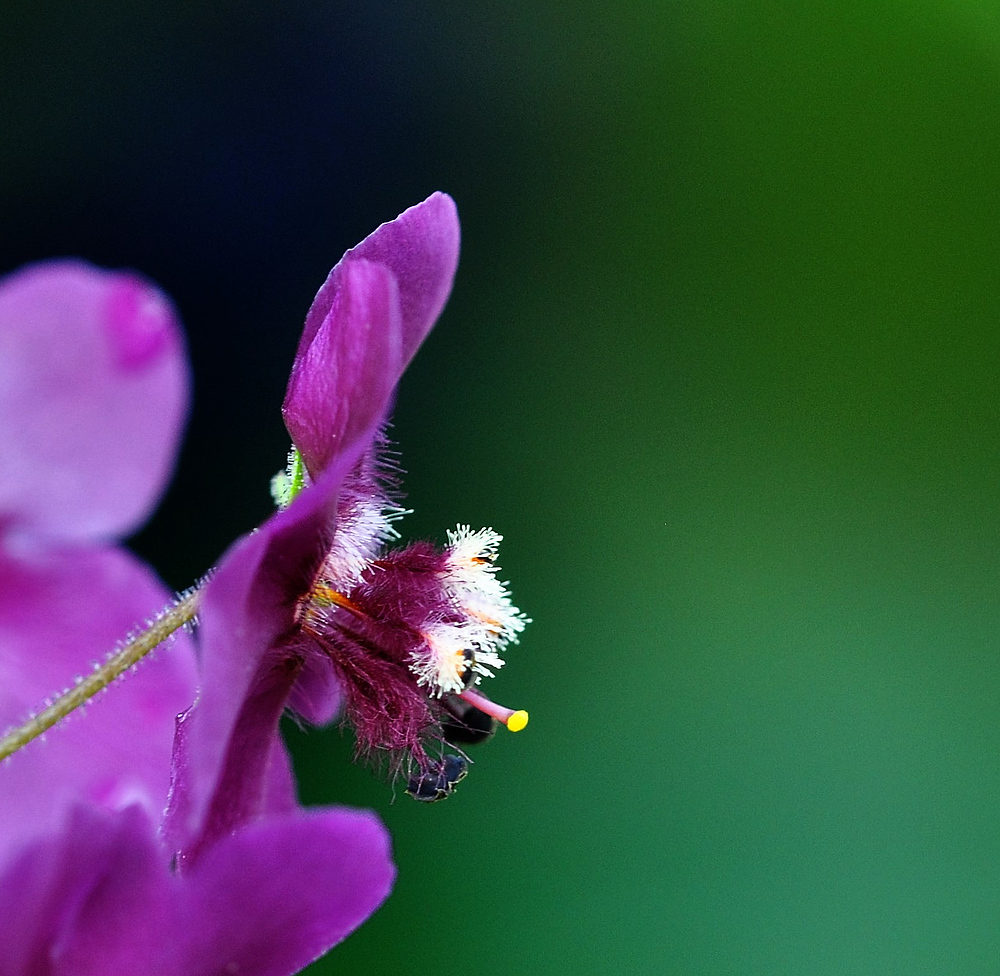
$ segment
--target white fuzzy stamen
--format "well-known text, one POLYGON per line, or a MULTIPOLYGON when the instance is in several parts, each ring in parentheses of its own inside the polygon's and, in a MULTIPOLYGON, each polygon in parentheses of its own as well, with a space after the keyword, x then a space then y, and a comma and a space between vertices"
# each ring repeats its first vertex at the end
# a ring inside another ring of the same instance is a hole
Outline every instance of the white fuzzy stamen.
POLYGON ((464 677, 468 664, 466 653, 473 636, 469 628, 462 625, 441 622, 430 626, 421 635, 424 642, 423 648, 412 656, 410 669, 417 677, 419 685, 429 688, 437 697, 447 693, 460 693, 465 687, 464 677))
POLYGON ((449 531, 441 583, 451 602, 464 619, 458 623, 438 623, 423 633, 425 647, 413 656, 410 666, 420 685, 430 688, 437 696, 460 693, 467 686, 468 670, 479 676, 493 677, 495 671, 505 664, 500 652, 509 643, 514 642, 529 620, 512 602, 507 583, 498 579, 495 561, 502 536, 490 528, 474 531, 467 525, 459 525, 455 531, 449 531))
POLYGON ((512 602, 507 582, 499 580, 497 576, 499 569, 495 562, 502 536, 491 528, 474 531, 467 525, 458 525, 455 531, 449 531, 446 566, 443 582, 450 595, 469 618, 482 626, 488 636, 486 642, 499 650, 508 644, 517 642, 517 636, 530 621, 512 602))
POLYGON ((407 509, 394 505, 383 496, 372 496, 359 491, 342 498, 338 507, 336 531, 332 545, 324 560, 322 576, 336 585, 349 585, 357 580, 386 544, 400 538, 393 523, 409 513, 407 509))

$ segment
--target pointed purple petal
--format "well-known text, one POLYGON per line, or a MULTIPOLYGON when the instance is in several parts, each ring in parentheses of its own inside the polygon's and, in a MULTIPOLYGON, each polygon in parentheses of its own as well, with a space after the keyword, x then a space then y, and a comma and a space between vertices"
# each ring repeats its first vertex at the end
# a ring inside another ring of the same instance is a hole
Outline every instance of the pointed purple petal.
POLYGON ((360 258, 384 264, 397 278, 403 321, 403 355, 401 369, 405 369, 441 313, 449 297, 457 267, 460 243, 460 229, 456 205, 449 195, 437 191, 421 203, 406 210, 395 219, 383 224, 344 256, 347 260, 360 258))
MULTIPOLYGON (((159 818, 167 798, 174 716, 194 699, 196 676, 192 643, 188 634, 181 633, 159 648, 111 688, 0 766, 0 859, 27 838, 58 823, 67 807, 81 800, 114 809, 137 801, 159 818)), ((171 601, 171 595, 144 565, 121 549, 89 549, 24 553, 17 559, 0 549, 0 725, 4 729, 23 722, 45 699, 60 692, 116 647, 121 638, 144 624, 171 601)))
POLYGON ((132 273, 102 271, 78 261, 60 261, 30 266, 0 281, 0 471, 0 525, 63 539, 101 539, 128 534, 143 522, 163 489, 172 466, 187 407, 188 379, 184 348, 174 312, 164 294, 132 273))
POLYGON ((385 267, 365 261, 343 261, 336 270, 337 278, 331 304, 314 332, 311 343, 300 345, 283 406, 284 421, 312 476, 316 478, 339 452, 350 450, 360 437, 367 436, 373 417, 380 420, 387 410, 392 389, 401 370, 402 329, 396 281, 385 267))
POLYGON ((264 812, 278 721, 298 682, 306 682, 299 696, 330 712, 337 704, 323 705, 322 694, 333 695, 337 686, 323 678, 310 679, 314 667, 306 667, 300 649, 284 646, 282 640, 294 632, 297 602, 309 589, 325 553, 333 529, 337 493, 345 473, 357 458, 345 456, 289 507, 232 547, 206 586, 199 616, 202 680, 198 700, 180 722, 173 758, 173 781, 164 832, 171 849, 183 853, 185 860, 195 860, 205 846, 264 812))
POLYGON ((460 231, 455 203, 447 194, 437 193, 381 226, 340 259, 317 294, 305 322, 284 407, 286 426, 313 474, 322 468, 336 452, 345 410, 348 418, 356 408, 353 398, 365 389, 330 369, 331 359, 336 366, 336 356, 326 351, 361 341, 354 333, 358 327, 356 319, 337 313, 352 285, 348 269, 362 261, 388 268, 397 285, 400 316, 399 356, 395 363, 388 354, 381 358, 381 367, 390 371, 389 386, 392 390, 444 307, 450 293, 458 261, 460 231))

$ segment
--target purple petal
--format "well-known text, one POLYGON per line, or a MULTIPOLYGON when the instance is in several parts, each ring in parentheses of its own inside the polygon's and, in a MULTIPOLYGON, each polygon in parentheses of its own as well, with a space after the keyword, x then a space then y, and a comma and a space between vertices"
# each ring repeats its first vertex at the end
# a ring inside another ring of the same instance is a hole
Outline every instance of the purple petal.
POLYGON ((395 875, 388 835, 376 816, 367 812, 329 809, 261 821, 218 843, 183 880, 187 890, 184 903, 192 933, 184 976, 213 976, 217 973, 236 972, 250 976, 286 976, 299 971, 353 931, 378 908, 390 892, 395 875))
POLYGON ((183 344, 173 309, 161 292, 132 273, 102 271, 75 260, 32 265, 0 281, 0 433, 0 525, 69 540, 101 539, 125 535, 141 525, 159 497, 169 475, 188 403, 188 374, 183 344))
POLYGON ((284 421, 312 476, 316 478, 338 453, 350 450, 360 437, 367 437, 374 418, 377 423, 384 415, 401 368, 401 321, 396 281, 385 267, 365 261, 343 261, 336 270, 337 281, 331 300, 309 343, 299 347, 283 407, 284 421))
MULTIPOLYGON (((83 800, 112 809, 140 802, 158 819, 166 802, 175 714, 193 701, 196 678, 192 641, 182 632, 173 641, 158 648, 132 672, 37 741, 30 743, 0 768, 0 860, 28 838, 60 821, 67 806, 83 800)), ((172 597, 145 566, 121 549, 89 549, 23 553, 17 558, 0 548, 0 724, 4 729, 23 722, 46 698, 58 694, 114 649, 121 638, 144 624, 170 602, 172 597)))
POLYGON ((317 676, 297 648, 282 644, 294 631, 297 602, 309 590, 328 545, 333 528, 337 492, 345 474, 357 458, 344 456, 289 507, 232 547, 207 585, 198 618, 203 682, 197 701, 180 723, 173 759, 173 780, 164 833, 173 850, 183 853, 185 862, 196 860, 203 848, 265 811, 278 720, 299 682, 306 685, 296 697, 314 702, 316 709, 332 712, 337 703, 322 704, 322 695, 334 695, 337 685, 317 676))
POLYGON ((342 687, 327 658, 316 655, 309 655, 304 659, 302 669, 288 700, 287 707, 299 717, 312 725, 321 726, 330 723, 338 714, 342 701, 342 687))
POLYGON ((354 423, 355 398, 367 394, 357 372, 338 372, 338 350, 367 342, 376 346, 366 359, 388 372, 390 390, 394 388, 412 357, 436 321, 449 296, 457 266, 460 231, 455 203, 447 194, 437 193, 380 227, 340 259, 317 294, 305 322, 284 406, 285 422, 311 473, 317 473, 347 441, 341 428, 364 426, 354 423), (389 340, 362 329, 358 316, 350 317, 339 311, 352 287, 349 269, 362 261, 379 265, 389 270, 398 288, 399 322, 398 359, 383 352, 381 344, 389 340))
POLYGON ((291 976, 345 937, 379 906, 390 890, 394 875, 387 835, 375 816, 352 811, 326 810, 270 818, 221 841, 189 875, 171 875, 148 818, 139 807, 111 815, 80 807, 63 830, 41 840, 0 871, 0 903, 5 906, 4 926, 0 926, 0 976, 46 973, 52 976, 106 976, 119 973, 149 973, 158 976, 211 976, 232 971, 251 976, 291 976))
POLYGON ((273 744, 269 753, 269 763, 263 791, 263 815, 290 813, 299 809, 296 783, 290 755, 280 732, 276 730, 273 744))
POLYGON ((166 938, 168 931, 181 929, 179 912, 160 853, 156 847, 149 818, 136 806, 112 816, 89 808, 76 808, 63 830, 54 830, 10 861, 0 861, 0 904, 4 904, 4 923, 0 928, 0 976, 26 976, 37 973, 49 976, 104 976, 111 973, 180 973, 181 949, 166 938))
POLYGON ((361 258, 386 265, 397 279, 403 320, 403 353, 401 372, 406 367, 443 310, 451 291, 459 257, 460 229, 456 206, 451 196, 437 191, 421 203, 406 210, 395 219, 383 224, 344 256, 347 260, 361 258))

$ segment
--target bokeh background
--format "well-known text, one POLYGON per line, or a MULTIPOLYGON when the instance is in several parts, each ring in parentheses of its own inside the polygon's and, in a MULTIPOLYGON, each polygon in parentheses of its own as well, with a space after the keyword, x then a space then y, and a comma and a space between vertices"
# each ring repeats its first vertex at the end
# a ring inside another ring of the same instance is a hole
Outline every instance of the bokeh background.
POLYGON ((337 729, 290 733, 305 801, 373 806, 392 829, 400 874, 395 894, 375 918, 308 973, 785 974, 995 974, 1000 966, 1000 355, 1000 8, 987 0, 842 0, 838 3, 507 0, 503 3, 190 2, 6 0, 0 8, 0 269, 67 252, 146 272, 174 296, 188 330, 197 395, 179 472, 159 513, 132 544, 180 589, 269 511, 268 484, 288 448, 278 410, 302 319, 316 289, 344 248, 436 188, 454 194, 463 220, 464 249, 453 301, 401 386, 394 427, 408 473, 408 535, 439 537, 459 520, 505 533, 501 564, 534 622, 490 692, 533 715, 525 733, 497 735, 453 798, 425 808, 350 763, 350 736, 337 729))

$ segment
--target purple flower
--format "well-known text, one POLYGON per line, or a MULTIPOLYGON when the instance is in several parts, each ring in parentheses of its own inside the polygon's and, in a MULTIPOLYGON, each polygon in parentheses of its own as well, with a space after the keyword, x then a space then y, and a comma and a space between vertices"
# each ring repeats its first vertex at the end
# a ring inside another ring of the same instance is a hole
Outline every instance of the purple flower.
MULTIPOLYGON (((59 692, 173 598, 149 569, 114 541, 139 526, 156 502, 169 476, 189 401, 186 356, 173 311, 161 293, 133 275, 100 271, 78 262, 62 261, 30 266, 0 282, 0 725, 18 724, 49 695, 59 692)), ((0 769, 0 863, 30 838, 58 828, 72 805, 85 801, 111 810, 136 802, 158 818, 167 794, 174 714, 191 702, 196 679, 192 641, 183 634, 114 689, 0 769)))
MULTIPOLYGON (((385 830, 369 813, 325 809, 307 813, 297 808, 287 758, 275 749, 253 822, 204 846, 199 863, 177 871, 156 829, 167 801, 175 714, 190 705, 196 689, 192 640, 181 633, 132 675, 0 768, 0 976, 44 973, 83 976, 139 972, 170 976, 199 976, 231 971, 257 976, 280 976, 296 971, 346 935, 378 906, 391 887, 393 872, 385 830)), ((174 456, 188 400, 187 363, 171 305, 154 287, 130 274, 103 272, 78 262, 53 262, 26 269, 0 282, 0 721, 9 726, 24 721, 32 707, 79 675, 172 598, 148 568, 114 543, 141 523, 162 490, 174 456)))
POLYGON ((175 785, 166 822, 167 838, 184 863, 200 863, 205 849, 255 815, 266 800, 269 769, 282 753, 276 725, 286 706, 313 724, 331 721, 343 702, 362 753, 388 755, 391 771, 411 772, 410 791, 421 800, 447 795, 465 771, 465 758, 445 749, 456 726, 475 735, 477 723, 465 720, 470 709, 522 726, 527 714, 497 707, 469 686, 503 662, 499 653, 526 622, 495 575, 496 533, 458 527, 443 550, 422 542, 397 551, 387 550, 399 512, 393 466, 386 462, 382 430, 398 379, 447 302, 457 264, 460 228, 452 198, 438 192, 380 228, 343 256, 319 291, 308 314, 282 410, 295 447, 287 476, 280 478, 276 493, 287 507, 231 549, 206 587, 199 616, 204 672, 200 698, 183 719, 174 758, 175 785))

